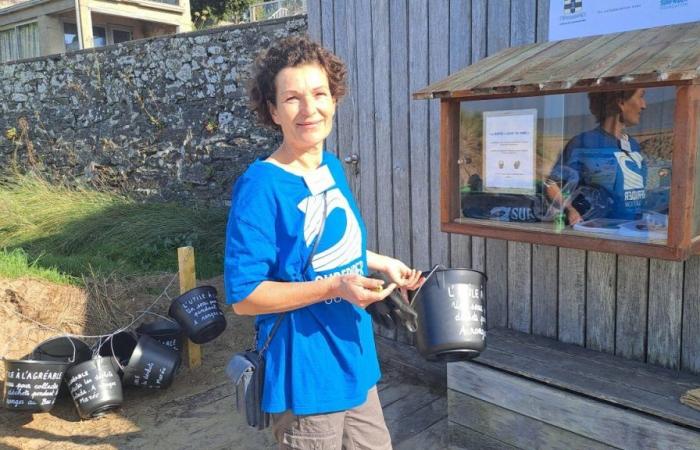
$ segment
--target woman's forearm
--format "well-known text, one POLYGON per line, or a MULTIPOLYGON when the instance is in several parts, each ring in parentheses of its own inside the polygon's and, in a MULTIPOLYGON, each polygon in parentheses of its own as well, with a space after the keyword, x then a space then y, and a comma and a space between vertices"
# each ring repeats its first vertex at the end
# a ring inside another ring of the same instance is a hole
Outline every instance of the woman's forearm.
POLYGON ((244 300, 233 305, 234 312, 240 315, 254 315, 270 313, 284 312, 296 309, 325 300, 337 297, 337 276, 313 281, 299 282, 286 282, 264 281, 244 300))
POLYGON ((378 271, 382 272, 386 271, 388 259, 392 259, 390 257, 372 252, 368 250, 367 252, 367 264, 370 271, 378 271))

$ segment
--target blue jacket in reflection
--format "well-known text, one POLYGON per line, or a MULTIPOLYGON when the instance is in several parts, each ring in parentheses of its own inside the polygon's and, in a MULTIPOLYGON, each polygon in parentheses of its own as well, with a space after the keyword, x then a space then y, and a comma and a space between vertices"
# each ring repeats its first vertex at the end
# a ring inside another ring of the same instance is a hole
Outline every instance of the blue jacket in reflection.
MULTIPOLYGON (((619 140, 599 127, 580 134, 570 140, 552 170, 550 179, 563 183, 572 195, 576 198, 576 188, 589 187, 605 191, 613 201, 604 217, 629 220, 640 218, 646 195, 647 164, 640 150, 639 142, 629 137, 629 150, 623 149, 619 140)), ((578 208, 575 200, 573 206, 578 208)), ((595 208, 596 204, 589 206, 595 208)))

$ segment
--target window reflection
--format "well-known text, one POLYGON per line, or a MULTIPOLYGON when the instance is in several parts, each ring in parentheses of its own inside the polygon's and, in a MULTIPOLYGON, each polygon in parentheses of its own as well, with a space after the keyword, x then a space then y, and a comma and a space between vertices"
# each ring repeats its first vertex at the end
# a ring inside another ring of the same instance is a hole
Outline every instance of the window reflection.
POLYGON ((64 25, 64 40, 66 51, 72 51, 80 49, 79 38, 77 30, 77 25, 73 23, 67 23, 67 21, 64 25))
POLYGON ((107 45, 106 33, 106 29, 103 27, 93 26, 93 47, 100 47, 107 45))
POLYGON ((598 93, 587 93, 462 102, 460 120, 459 179, 462 219, 510 222, 545 231, 593 234, 608 238, 662 242, 666 240, 669 207, 675 87, 665 87, 598 93), (533 120, 505 120, 510 116, 521 119, 530 114, 533 120), (530 184, 535 188, 525 192, 517 187, 530 184), (527 168, 531 157, 536 169, 527 168))

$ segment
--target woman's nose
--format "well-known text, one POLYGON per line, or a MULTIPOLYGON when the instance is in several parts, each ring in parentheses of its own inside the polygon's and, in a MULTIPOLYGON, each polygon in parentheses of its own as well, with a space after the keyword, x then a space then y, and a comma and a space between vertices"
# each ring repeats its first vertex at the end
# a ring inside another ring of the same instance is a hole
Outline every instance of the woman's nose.
POLYGON ((316 104, 315 100, 313 96, 306 96, 302 99, 301 103, 300 108, 302 112, 308 114, 314 112, 316 108, 316 104))

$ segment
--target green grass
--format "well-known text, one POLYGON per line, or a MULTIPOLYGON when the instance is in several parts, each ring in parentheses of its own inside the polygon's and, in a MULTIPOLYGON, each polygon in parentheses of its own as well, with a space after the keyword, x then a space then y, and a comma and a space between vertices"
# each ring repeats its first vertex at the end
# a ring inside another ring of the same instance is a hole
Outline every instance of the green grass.
POLYGON ((10 251, 6 249, 0 249, 0 277, 10 279, 14 279, 22 277, 35 278, 41 279, 60 284, 77 284, 78 279, 60 272, 56 268, 44 267, 39 263, 40 258, 36 260, 30 261, 28 255, 21 249, 17 249, 10 251))
POLYGON ((10 259, 5 255, 21 248, 35 269, 50 268, 62 274, 78 278, 87 275, 115 273, 129 275, 177 271, 177 247, 192 245, 195 249, 198 278, 208 278, 222 273, 223 245, 227 212, 226 208, 200 208, 171 203, 142 203, 123 195, 98 191, 85 187, 70 187, 51 184, 37 177, 17 175, 0 183, 0 247, 8 250, 0 257, 10 259))

